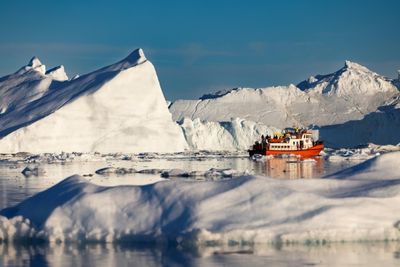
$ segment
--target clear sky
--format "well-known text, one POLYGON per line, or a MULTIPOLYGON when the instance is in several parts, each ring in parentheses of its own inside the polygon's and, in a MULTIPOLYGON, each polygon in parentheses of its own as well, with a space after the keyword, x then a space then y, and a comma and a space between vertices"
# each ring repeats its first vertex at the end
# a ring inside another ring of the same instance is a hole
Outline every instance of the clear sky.
POLYGON ((339 69, 347 59, 360 63, 381 74, 396 78, 396 70, 400 68, 400 0, 341 0, 331 1, 305 0, 301 1, 209 0, 196 1, 184 0, 109 1, 103 0, 55 1, 39 0, 35 1, 1 0, 0 5, 0 77, 13 72, 24 64, 35 54, 48 68, 63 64, 69 76, 86 73, 121 59, 140 46, 156 67, 161 84, 167 99, 196 98, 207 92, 234 87, 260 87, 297 83, 311 75, 329 73, 339 69))

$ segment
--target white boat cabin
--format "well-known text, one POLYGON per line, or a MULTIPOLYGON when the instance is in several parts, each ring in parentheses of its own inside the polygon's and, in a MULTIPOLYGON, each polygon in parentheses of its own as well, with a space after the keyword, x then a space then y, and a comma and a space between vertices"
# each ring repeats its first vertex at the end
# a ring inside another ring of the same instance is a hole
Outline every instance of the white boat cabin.
POLYGON ((273 139, 269 141, 267 139, 267 142, 269 146, 269 150, 299 150, 308 149, 314 146, 314 142, 312 133, 306 132, 303 133, 300 133, 296 135, 289 134, 285 134, 285 136, 282 142, 274 142, 274 139, 273 139))

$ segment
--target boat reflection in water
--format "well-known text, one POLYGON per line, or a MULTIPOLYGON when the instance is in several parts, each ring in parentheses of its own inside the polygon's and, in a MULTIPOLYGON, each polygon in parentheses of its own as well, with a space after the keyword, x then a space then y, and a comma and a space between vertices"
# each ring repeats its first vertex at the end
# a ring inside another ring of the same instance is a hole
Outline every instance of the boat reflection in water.
POLYGON ((262 173, 268 177, 284 179, 300 179, 321 178, 324 174, 324 159, 321 157, 307 158, 287 157, 289 158, 279 157, 271 157, 264 160, 254 161, 254 169, 256 173, 262 173))

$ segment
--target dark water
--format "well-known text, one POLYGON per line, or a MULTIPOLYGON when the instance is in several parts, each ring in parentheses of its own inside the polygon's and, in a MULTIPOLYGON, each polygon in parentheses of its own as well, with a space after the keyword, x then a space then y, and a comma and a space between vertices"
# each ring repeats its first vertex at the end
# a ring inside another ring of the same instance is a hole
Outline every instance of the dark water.
MULTIPOLYGON (((158 245, 132 244, 93 244, 89 245, 69 244, 37 244, 33 245, 9 244, 0 244, 0 266, 379 266, 400 266, 400 243, 364 243, 362 244, 332 244, 317 246, 258 246, 222 247, 214 246, 191 249, 183 249, 158 245)), ((101 176, 94 174, 97 169, 109 166, 120 167, 131 167, 139 170, 152 168, 165 169, 175 168, 200 171, 212 168, 230 168, 242 171, 248 171, 256 174, 265 175, 279 179, 308 179, 319 178, 355 164, 358 162, 344 162, 334 163, 325 161, 321 158, 314 161, 300 162, 295 159, 288 159, 282 158, 263 161, 252 161, 245 157, 229 157, 215 158, 156 159, 147 159, 132 161, 122 161, 111 160, 45 164, 38 165, 42 172, 39 176, 25 177, 20 173, 27 164, 21 163, 0 163, 0 208, 14 205, 34 194, 52 186, 66 177, 74 174, 87 175, 87 179, 95 183, 104 185, 133 184, 143 184, 155 182, 161 179, 159 175, 139 174, 101 176)))

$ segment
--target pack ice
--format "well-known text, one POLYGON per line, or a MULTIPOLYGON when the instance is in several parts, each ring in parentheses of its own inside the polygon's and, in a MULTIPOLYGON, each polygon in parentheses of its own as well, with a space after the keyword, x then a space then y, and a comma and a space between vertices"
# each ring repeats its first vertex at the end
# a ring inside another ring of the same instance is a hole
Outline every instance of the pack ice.
POLYGON ((12 153, 21 151, 37 153, 48 152, 70 152, 74 151, 85 152, 170 152, 181 151, 186 148, 186 143, 181 130, 172 120, 153 65, 146 58, 142 50, 138 49, 121 61, 88 74, 69 80, 65 73, 63 65, 47 71, 38 58, 33 58, 29 64, 13 74, 0 78, 0 151, 12 153))
POLYGON ((392 152, 374 158, 323 179, 282 180, 259 176, 245 176, 217 182, 198 182, 173 179, 142 186, 125 185, 110 187, 98 186, 90 183, 81 176, 73 176, 13 207, 0 211, 0 239, 8 241, 17 240, 34 240, 38 239, 57 242, 72 241, 108 242, 163 241, 178 243, 201 244, 239 244, 243 243, 306 242, 377 241, 400 240, 400 175, 400 152, 392 152))

